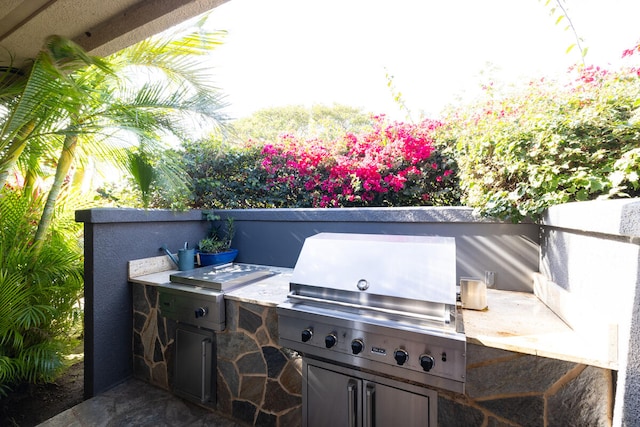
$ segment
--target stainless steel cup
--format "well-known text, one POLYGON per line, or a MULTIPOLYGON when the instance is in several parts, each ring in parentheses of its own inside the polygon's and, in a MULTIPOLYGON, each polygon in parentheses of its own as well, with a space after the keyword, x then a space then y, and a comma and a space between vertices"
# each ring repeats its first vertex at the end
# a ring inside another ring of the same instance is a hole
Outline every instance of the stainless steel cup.
POLYGON ((485 282, 481 279, 469 278, 460 278, 460 296, 463 309, 483 310, 487 308, 487 300, 486 296, 487 290, 485 282))

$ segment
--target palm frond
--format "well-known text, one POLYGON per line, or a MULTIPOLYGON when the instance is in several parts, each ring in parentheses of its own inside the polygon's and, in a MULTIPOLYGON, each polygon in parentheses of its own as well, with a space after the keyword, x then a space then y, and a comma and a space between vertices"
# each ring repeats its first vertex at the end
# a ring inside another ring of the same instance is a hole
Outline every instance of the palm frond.
POLYGON ((47 245, 37 254, 30 241, 35 227, 34 222, 38 217, 42 208, 41 198, 33 198, 25 194, 15 193, 7 188, 0 190, 0 292, 0 394, 17 381, 38 381, 51 379, 61 364, 62 339, 71 322, 72 308, 83 291, 82 255, 77 246, 78 223, 59 220, 49 233, 47 245))
POLYGON ((142 150, 138 151, 129 151, 129 161, 128 165, 130 173, 137 185, 141 193, 142 201, 145 208, 149 207, 149 203, 151 191, 151 187, 156 178, 156 173, 154 168, 149 159, 142 150))
POLYGON ((0 270, 0 346, 7 344, 12 347, 17 348, 21 348, 24 338, 21 332, 21 328, 18 324, 18 313, 23 309, 29 305, 32 295, 29 289, 24 286, 22 277, 16 273, 10 273, 4 268, 0 270))
POLYGON ((6 115, 0 130, 0 176, 3 182, 9 169, 13 166, 32 136, 47 133, 73 115, 80 113, 88 96, 89 88, 75 84, 69 74, 81 67, 94 66, 105 72, 107 69, 101 60, 88 56, 81 48, 69 41, 56 36, 52 36, 47 39, 43 49, 36 58, 24 83, 6 115))
POLYGON ((33 384, 39 381, 50 381, 54 379, 57 373, 63 366, 61 355, 62 346, 58 343, 54 341, 44 341, 30 346, 22 351, 19 358, 21 371, 20 376, 33 384))

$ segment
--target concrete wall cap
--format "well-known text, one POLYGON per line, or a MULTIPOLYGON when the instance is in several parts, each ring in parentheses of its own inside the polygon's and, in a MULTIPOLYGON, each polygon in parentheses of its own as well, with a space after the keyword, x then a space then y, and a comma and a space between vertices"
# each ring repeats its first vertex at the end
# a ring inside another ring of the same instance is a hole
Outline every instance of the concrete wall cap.
POLYGON ((551 207, 546 211, 542 221, 542 225, 604 234, 633 237, 640 237, 640 197, 631 199, 599 200, 581 202, 574 202, 551 207))
MULTIPOLYGON (((320 208, 243 209, 213 210, 223 219, 230 216, 239 221, 253 221, 257 220, 270 221, 304 222, 309 221, 344 222, 357 222, 361 221, 374 222, 467 223, 501 223, 502 221, 489 218, 483 218, 475 214, 471 208, 463 207, 378 207, 374 208, 338 208, 334 209, 320 208)), ((196 221, 203 220, 203 213, 207 210, 194 210, 181 212, 168 210, 152 209, 116 208, 95 208, 76 211, 76 221, 90 223, 118 223, 141 222, 184 221, 196 221)))
POLYGON ((153 209, 115 208, 92 208, 94 209, 81 210, 75 211, 75 219, 77 222, 90 223, 126 223, 149 222, 164 222, 168 221, 172 222, 181 221, 201 221, 203 218, 202 212, 198 210, 188 211, 180 211, 153 209))
POLYGON ((364 208, 297 208, 230 210, 222 210, 216 211, 221 217, 232 216, 237 220, 250 220, 300 222, 313 221, 340 222, 357 222, 361 221, 374 222, 395 222, 444 223, 500 223, 504 222, 494 219, 481 217, 474 213, 473 208, 463 207, 368 207, 364 208))

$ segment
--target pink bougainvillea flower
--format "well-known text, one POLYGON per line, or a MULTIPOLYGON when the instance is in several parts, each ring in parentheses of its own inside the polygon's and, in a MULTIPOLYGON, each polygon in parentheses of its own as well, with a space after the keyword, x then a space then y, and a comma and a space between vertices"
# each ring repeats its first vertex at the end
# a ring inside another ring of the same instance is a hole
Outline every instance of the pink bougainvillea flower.
MULTIPOLYGON (((263 147, 261 167, 270 175, 268 179, 269 185, 285 185, 293 189, 299 188, 314 193, 309 199, 317 207, 332 207, 357 203, 363 206, 376 199, 376 194, 399 193, 410 181, 418 179, 425 174, 432 174, 433 183, 441 181, 442 176, 436 177, 434 172, 439 169, 438 163, 431 160, 434 150, 432 133, 443 124, 429 119, 417 124, 397 122, 387 122, 385 116, 378 116, 373 119, 372 131, 357 135, 350 133, 336 141, 323 141, 316 139, 303 141, 290 134, 284 134, 276 141, 263 147)), ((449 176, 453 171, 446 170, 443 176, 449 176)))

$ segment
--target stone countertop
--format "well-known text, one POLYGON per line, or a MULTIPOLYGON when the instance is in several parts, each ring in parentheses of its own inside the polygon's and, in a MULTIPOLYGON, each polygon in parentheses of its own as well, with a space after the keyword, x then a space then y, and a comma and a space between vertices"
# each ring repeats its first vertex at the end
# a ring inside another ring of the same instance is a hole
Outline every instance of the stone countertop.
POLYGON ((533 294, 517 292, 488 289, 487 294, 488 309, 483 311, 463 310, 463 321, 467 342, 484 346, 606 368, 615 370, 618 366, 617 353, 617 331, 604 328, 587 334, 574 331, 533 294))
MULTIPOLYGON (((267 268, 276 274, 274 275, 247 285, 234 288, 225 292, 224 298, 226 299, 266 306, 276 306, 287 299, 287 295, 289 291, 289 279, 294 269, 281 267, 265 266, 257 266, 267 268)), ((129 261, 129 281, 146 285, 156 286, 160 285, 176 289, 189 290, 204 294, 217 293, 218 291, 206 288, 194 286, 170 283, 170 275, 179 272, 173 263, 169 261, 167 256, 161 256, 148 259, 129 261)))
MULTIPOLYGON (((467 342, 493 348, 585 364, 614 370, 618 368, 617 353, 617 330, 605 330, 587 334, 574 331, 533 294, 517 292, 488 289, 487 294, 488 309, 480 311, 463 309, 463 323, 467 342)), ((226 292, 225 299, 274 307, 286 300, 289 290, 289 280, 293 270, 288 268, 268 267, 275 275, 248 285, 239 287, 226 292)), ((154 286, 181 286, 170 283, 169 275, 178 271, 170 269, 153 272, 148 269, 174 268, 173 263, 154 260, 141 268, 140 260, 129 262, 129 278, 130 282, 154 286)), ((216 292, 207 289, 199 288, 205 292, 216 292)), ((169 258, 165 256, 157 258, 169 258)))

